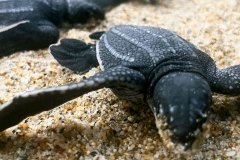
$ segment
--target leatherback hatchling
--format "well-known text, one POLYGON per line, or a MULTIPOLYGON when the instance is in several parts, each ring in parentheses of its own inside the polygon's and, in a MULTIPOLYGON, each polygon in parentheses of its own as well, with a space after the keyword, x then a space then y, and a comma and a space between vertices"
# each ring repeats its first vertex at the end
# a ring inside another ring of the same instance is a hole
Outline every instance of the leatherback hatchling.
POLYGON ((118 97, 139 103, 149 105, 154 114, 159 132, 161 136, 168 134, 169 139, 177 144, 183 144, 183 146, 191 144, 205 121, 212 101, 212 91, 225 94, 240 94, 240 65, 234 66, 224 69, 218 69, 212 59, 206 54, 187 41, 176 34, 165 29, 145 26, 123 25, 119 25, 106 32, 96 32, 90 35, 91 39, 100 40, 95 44, 87 44, 82 41, 73 39, 62 39, 59 44, 51 45, 50 50, 55 59, 62 65, 76 72, 85 72, 99 64, 102 71, 99 73, 78 83, 42 89, 35 91, 27 92, 15 97, 7 103, 2 105, 0 111, 0 132, 18 123, 26 117, 43 111, 48 110, 91 91, 106 87, 111 89, 118 97))
POLYGON ((64 22, 75 23, 86 23, 90 18, 100 19, 104 19, 104 10, 109 7, 119 4, 125 0, 0 0, 0 57, 5 56, 17 51, 27 50, 34 49, 38 49, 47 47, 58 40, 59 34, 57 27, 64 22))

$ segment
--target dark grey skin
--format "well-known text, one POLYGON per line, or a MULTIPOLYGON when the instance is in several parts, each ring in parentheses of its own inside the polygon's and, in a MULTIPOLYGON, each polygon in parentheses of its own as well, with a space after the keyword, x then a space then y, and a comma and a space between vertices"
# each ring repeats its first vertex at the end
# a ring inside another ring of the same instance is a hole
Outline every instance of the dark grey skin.
POLYGON ((54 43, 58 40, 59 34, 57 27, 64 22, 75 23, 80 23, 84 24, 90 19, 103 19, 105 10, 110 7, 117 5, 128 0, 0 0, 0 57, 6 56, 18 51, 37 49, 45 48, 54 43))
POLYGON ((240 67, 239 65, 223 69, 218 69, 212 59, 205 53, 201 51, 192 44, 174 33, 165 29, 149 27, 126 25, 122 25, 111 28, 108 32, 101 32, 93 33, 90 37, 98 41, 97 44, 87 44, 79 40, 69 39, 60 40, 60 44, 52 45, 50 49, 53 56, 60 64, 76 72, 82 73, 87 71, 91 68, 100 65, 102 71, 93 76, 78 83, 42 89, 35 91, 25 93, 15 97, 7 103, 0 106, 0 132, 18 123, 25 118, 43 111, 49 110, 86 93, 105 87, 110 88, 118 97, 150 106, 156 119, 160 117, 164 118, 167 124, 167 128, 171 133, 171 139, 175 142, 179 142, 184 145, 188 145, 192 143, 196 136, 195 132, 201 129, 203 124, 206 120, 212 99, 212 92, 234 95, 240 95, 240 67))

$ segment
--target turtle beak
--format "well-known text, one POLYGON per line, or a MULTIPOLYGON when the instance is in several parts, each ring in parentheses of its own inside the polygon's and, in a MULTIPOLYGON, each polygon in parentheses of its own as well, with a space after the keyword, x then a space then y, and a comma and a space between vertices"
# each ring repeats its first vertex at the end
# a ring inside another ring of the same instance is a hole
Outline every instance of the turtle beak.
MULTIPOLYGON (((153 110, 156 117, 156 121, 161 120, 162 125, 157 122, 157 126, 159 130, 168 130, 168 135, 175 144, 177 142, 185 145, 186 146, 192 143, 197 135, 197 131, 202 128, 202 124, 206 121, 207 113, 210 108, 212 97, 210 88, 206 80, 201 76, 197 74, 193 73, 176 72, 166 75, 159 80, 156 85, 153 92, 153 110)), ((166 135, 167 134, 159 133, 162 135, 166 135)))

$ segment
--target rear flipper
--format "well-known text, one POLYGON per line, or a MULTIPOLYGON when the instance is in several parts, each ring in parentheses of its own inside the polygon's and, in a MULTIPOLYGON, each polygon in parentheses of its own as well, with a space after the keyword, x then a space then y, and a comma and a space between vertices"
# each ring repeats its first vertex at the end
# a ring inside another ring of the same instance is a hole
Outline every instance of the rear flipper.
POLYGON ((51 44, 56 42, 59 36, 59 33, 55 25, 48 21, 41 21, 36 23, 28 20, 22 20, 10 25, 0 28, 0 57, 7 56, 13 53, 14 52, 25 50, 39 49, 47 47, 51 44))
POLYGON ((50 51, 53 56, 61 65, 79 73, 83 73, 89 70, 94 67, 98 66, 98 64, 96 56, 96 50, 95 45, 91 44, 87 44, 84 42, 79 40, 73 39, 62 39, 59 44, 55 44, 50 46, 50 51))
POLYGON ((214 92, 225 94, 234 95, 240 95, 240 65, 236 65, 225 69, 217 69, 215 73, 215 75, 211 82, 211 86, 212 86, 214 92))
POLYGON ((145 77, 139 72, 128 68, 122 67, 117 67, 101 72, 93 76, 78 83, 74 84, 64 85, 66 86, 53 87, 25 93, 15 97, 7 103, 3 104, 0 108, 0 132, 18 123, 29 116, 48 110, 52 109, 64 103, 80 96, 86 93, 105 87, 114 88, 123 87, 133 91, 140 92, 144 88, 145 84, 145 77))
POLYGON ((89 35, 90 38, 94 40, 99 40, 101 36, 106 32, 104 31, 98 31, 100 32, 95 32, 89 35))

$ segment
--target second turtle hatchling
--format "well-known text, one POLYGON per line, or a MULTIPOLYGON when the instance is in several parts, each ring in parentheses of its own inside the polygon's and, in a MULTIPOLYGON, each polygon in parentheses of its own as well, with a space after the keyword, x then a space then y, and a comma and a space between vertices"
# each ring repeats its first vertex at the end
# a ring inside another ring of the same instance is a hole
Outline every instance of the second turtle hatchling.
POLYGON ((49 46, 49 45, 57 42, 59 36, 59 32, 57 27, 67 22, 71 24, 79 23, 83 24, 87 22, 91 19, 103 19, 106 8, 112 7, 128 0, 0 0, 0 57, 7 56, 15 52, 20 51, 45 48, 49 46))

